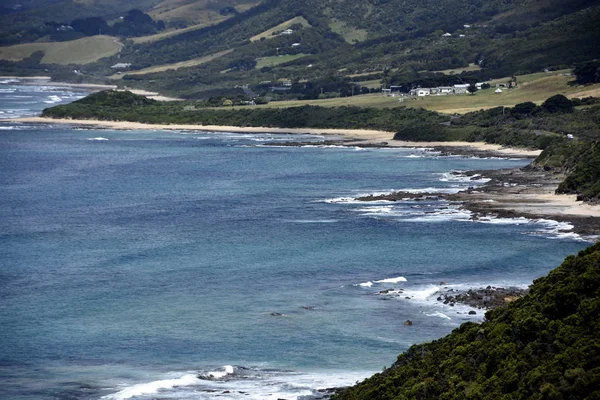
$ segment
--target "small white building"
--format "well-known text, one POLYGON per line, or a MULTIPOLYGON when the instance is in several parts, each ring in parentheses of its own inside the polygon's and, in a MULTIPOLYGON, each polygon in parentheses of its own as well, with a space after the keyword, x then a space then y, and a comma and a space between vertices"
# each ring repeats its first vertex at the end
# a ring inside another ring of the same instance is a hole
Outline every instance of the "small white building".
POLYGON ((290 46, 293 47, 299 47, 300 45, 300 43, 294 43, 290 46))
POLYGON ((450 37, 453 35, 450 33, 445 33, 441 36, 444 37, 450 37))
POLYGON ((500 94, 504 92, 502 90, 501 88, 497 88, 495 91, 496 94, 500 94))
POLYGON ((130 63, 118 63, 110 67, 113 69, 125 69, 130 68, 132 64, 130 63))
POLYGON ((466 29, 470 28, 472 26, 468 24, 464 24, 463 27, 466 29))
POLYGON ((429 96, 431 93, 431 89, 429 88, 420 88, 416 90, 416 95, 420 97, 429 96))
POLYGON ((446 87, 443 86, 438 88, 438 95, 444 95, 453 94, 454 92, 454 88, 450 86, 446 87))
POLYGON ((454 93, 457 94, 466 94, 468 90, 469 84, 456 84, 452 87, 454 87, 454 93))
POLYGON ((282 35, 289 35, 293 34, 294 31, 291 29, 287 29, 283 31, 279 34, 282 35))

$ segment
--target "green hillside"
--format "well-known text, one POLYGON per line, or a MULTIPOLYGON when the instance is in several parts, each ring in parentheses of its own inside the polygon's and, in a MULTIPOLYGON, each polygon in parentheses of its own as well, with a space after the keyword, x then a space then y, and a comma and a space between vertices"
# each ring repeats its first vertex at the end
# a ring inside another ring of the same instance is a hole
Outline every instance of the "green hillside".
MULTIPOLYGON (((124 5, 114 6, 91 0, 85 3, 85 10, 77 14, 78 6, 64 15, 57 12, 65 7, 67 0, 45 7, 46 16, 42 18, 41 9, 6 15, 3 40, 27 40, 27 34, 35 35, 35 26, 95 13, 110 22, 104 29, 121 38, 124 46, 119 53, 82 66, 76 76, 72 69, 48 63, 48 58, 0 62, 0 72, 30 74, 46 70, 57 80, 81 80, 104 82, 115 74, 111 66, 117 63, 131 65, 119 73, 125 86, 143 88, 192 99, 205 99, 219 92, 225 93, 238 86, 247 86, 255 93, 277 100, 313 100, 377 91, 379 80, 384 86, 395 85, 405 90, 433 82, 446 85, 473 82, 543 71, 568 68, 600 57, 600 0, 574 0, 567 2, 556 0, 386 0, 346 0, 342 2, 324 2, 316 0, 247 0, 241 1, 137 0, 126 7, 138 7, 154 19, 143 26, 136 25, 115 29, 115 18, 125 13, 124 5), (191 8, 190 15, 200 12, 210 13, 193 21, 193 28, 184 28, 190 21, 178 21, 175 15, 191 8), (289 89, 273 90, 281 78, 296 84, 289 89), (25 21, 30 23, 30 30, 23 33, 25 21), (225 54, 221 57, 207 58, 215 54, 225 54), (172 20, 158 21, 166 15, 172 20)), ((92 35, 103 29, 99 27, 79 34, 92 35)))
POLYGON ((535 280, 528 295, 508 305, 486 313, 486 321, 481 324, 466 323, 446 337, 430 343, 413 346, 399 357, 393 366, 334 397, 338 400, 365 399, 491 399, 600 399, 600 244, 596 244, 574 256, 570 256, 546 277, 535 280))

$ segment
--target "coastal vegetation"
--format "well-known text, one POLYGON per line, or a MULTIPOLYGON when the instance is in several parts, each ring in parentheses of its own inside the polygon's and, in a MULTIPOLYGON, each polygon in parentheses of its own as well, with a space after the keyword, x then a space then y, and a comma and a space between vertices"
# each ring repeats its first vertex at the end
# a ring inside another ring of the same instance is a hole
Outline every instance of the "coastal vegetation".
POLYGON ((574 256, 570 256, 557 268, 544 277, 535 280, 527 295, 509 304, 487 312, 483 324, 465 323, 444 338, 430 343, 415 345, 399 356, 394 365, 333 397, 338 400, 367 399, 535 399, 592 399, 600 396, 600 264, 600 244, 596 244, 574 256))

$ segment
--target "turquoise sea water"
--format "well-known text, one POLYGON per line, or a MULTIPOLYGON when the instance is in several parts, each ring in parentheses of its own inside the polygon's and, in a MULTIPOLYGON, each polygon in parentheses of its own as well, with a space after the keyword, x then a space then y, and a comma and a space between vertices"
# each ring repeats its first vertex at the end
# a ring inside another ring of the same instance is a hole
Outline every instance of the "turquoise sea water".
MULTIPOLYGON (((564 257, 588 245, 575 236, 558 231, 565 226, 548 221, 494 219, 475 223, 459 205, 437 200, 365 203, 351 200, 358 195, 402 190, 451 192, 481 183, 448 172, 524 166, 528 160, 443 157, 426 149, 363 149, 320 146, 324 136, 222 133, 194 131, 122 131, 81 129, 67 126, 0 123, 0 397, 15 399, 124 399, 301 398, 316 395, 315 389, 350 384, 382 369, 412 344, 441 337, 465 321, 481 321, 482 315, 469 316, 467 307, 449 307, 434 300, 442 280, 455 289, 493 285, 526 286, 559 264, 564 257), (311 140, 313 147, 272 147, 264 143, 311 140), (404 289, 404 297, 389 300, 377 293, 389 288, 404 289), (414 326, 404 326, 405 319, 412 319, 414 326)), ((1 110, 28 110, 14 97, 20 86, 7 82, 0 93, 1 110)), ((49 94, 36 87, 25 94, 39 106, 49 94)))

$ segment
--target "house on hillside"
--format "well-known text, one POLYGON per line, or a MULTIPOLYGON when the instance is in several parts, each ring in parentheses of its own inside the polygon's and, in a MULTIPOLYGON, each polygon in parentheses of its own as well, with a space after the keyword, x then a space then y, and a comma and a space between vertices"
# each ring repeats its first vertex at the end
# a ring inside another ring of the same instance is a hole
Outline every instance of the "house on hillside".
POLYGON ((130 63, 118 63, 114 65, 109 68, 116 69, 125 69, 130 68, 132 64, 130 63))
POLYGON ((288 28, 288 29, 285 30, 280 33, 280 35, 289 35, 293 34, 294 31, 293 30, 288 28))
POLYGON ((454 88, 449 86, 447 87, 443 86, 438 88, 438 95, 444 95, 453 94, 454 92, 454 88))
POLYGON ((469 84, 456 84, 452 87, 454 88, 454 93, 457 94, 466 94, 468 90, 469 84))
POLYGON ((416 96, 422 97, 427 96, 429 96, 431 93, 431 89, 429 88, 419 88, 417 89, 416 90, 416 96))
POLYGON ((294 43, 290 46, 293 47, 298 47, 302 44, 298 43, 294 43))
POLYGON ((453 35, 449 33, 445 33, 441 36, 444 37, 450 37, 453 35))

